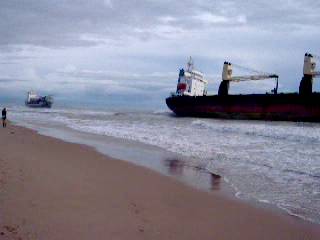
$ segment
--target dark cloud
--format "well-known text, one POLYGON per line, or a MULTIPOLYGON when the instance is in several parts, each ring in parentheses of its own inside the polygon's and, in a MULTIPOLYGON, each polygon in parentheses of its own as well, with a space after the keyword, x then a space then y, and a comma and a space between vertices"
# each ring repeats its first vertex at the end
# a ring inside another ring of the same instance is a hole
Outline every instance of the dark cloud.
POLYGON ((218 1, 200 0, 196 1, 186 0, 182 2, 178 1, 152 1, 136 0, 126 1, 104 0, 53 0, 30 0, 26 1, 16 0, 2 1, 0 11, 0 45, 30 45, 50 47, 61 47, 90 46, 104 43, 104 40, 109 39, 115 40, 132 36, 144 39, 159 35, 159 31, 163 30, 163 35, 168 34, 173 31, 197 29, 198 30, 214 27, 227 27, 247 24, 251 26, 269 28, 270 32, 280 27, 284 30, 294 28, 302 28, 306 25, 319 26, 319 16, 320 4, 316 1, 277 1, 273 0, 264 2, 254 1, 242 1, 238 0, 230 1, 218 1))
MULTIPOLYGON (((79 92, 87 88, 106 88, 115 92, 149 92, 164 91, 174 87, 176 79, 176 71, 185 64, 186 59, 191 55, 195 56, 196 65, 208 75, 220 76, 222 63, 226 60, 254 68, 278 73, 284 86, 288 89, 297 89, 302 67, 304 51, 320 52, 318 44, 320 37, 319 29, 320 17, 320 2, 308 0, 254 1, 227 0, 223 1, 209 0, 186 0, 182 1, 162 0, 47 0, 12 0, 0 2, 0 78, 4 79, 1 88, 26 90, 32 88, 79 92), (28 81, 20 82, 6 81, 12 79, 29 79, 28 81)), ((216 88, 220 80, 216 77, 210 84, 210 88, 216 88)))

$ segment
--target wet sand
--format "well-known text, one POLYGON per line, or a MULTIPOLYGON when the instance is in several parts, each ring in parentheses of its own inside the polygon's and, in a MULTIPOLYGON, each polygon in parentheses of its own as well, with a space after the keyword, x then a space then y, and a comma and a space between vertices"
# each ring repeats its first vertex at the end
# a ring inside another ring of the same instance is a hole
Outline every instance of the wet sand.
POLYGON ((31 130, 10 125, 7 129, 0 129, 0 239, 188 239, 320 239, 320 226, 303 221, 285 214, 276 212, 250 205, 224 196, 216 192, 209 193, 194 189, 168 177, 163 176, 151 170, 104 156, 93 149, 82 145, 68 143, 50 137, 42 136, 31 130))

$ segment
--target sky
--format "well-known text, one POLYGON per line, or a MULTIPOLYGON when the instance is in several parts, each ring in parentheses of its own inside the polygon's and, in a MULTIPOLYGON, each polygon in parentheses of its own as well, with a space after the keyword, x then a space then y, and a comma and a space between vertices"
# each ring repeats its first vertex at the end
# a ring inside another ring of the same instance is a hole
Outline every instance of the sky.
MULTIPOLYGON (((184 67, 189 57, 193 57, 196 68, 203 72, 209 81, 209 92, 215 94, 220 83, 223 62, 228 61, 252 69, 279 74, 279 91, 297 91, 302 76, 303 58, 305 51, 320 55, 320 2, 312 0, 282 0, 278 1, 230 0, 219 1, 209 0, 186 0, 182 1, 154 0, 40 0, 11 0, 0 2, 0 101, 21 101, 25 96, 27 91, 32 89, 44 94, 52 94, 59 104, 68 101, 81 104, 97 101, 136 106, 160 106, 171 91, 175 91, 179 68, 184 67)), ((235 83, 231 85, 231 93, 261 92, 270 91, 274 86, 273 80, 255 82, 235 83)), ((320 90, 320 78, 314 81, 314 90, 320 90)), ((234 68, 234 74, 243 74, 241 69, 234 68)))

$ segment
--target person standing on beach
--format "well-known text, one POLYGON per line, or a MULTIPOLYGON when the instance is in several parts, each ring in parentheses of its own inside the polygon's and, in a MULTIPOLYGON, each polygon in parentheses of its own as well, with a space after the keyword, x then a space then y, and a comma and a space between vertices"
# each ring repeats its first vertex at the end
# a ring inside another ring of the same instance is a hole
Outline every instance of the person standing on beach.
POLYGON ((6 123, 6 118, 7 112, 6 108, 3 108, 2 113, 2 118, 3 128, 5 128, 7 124, 6 123))

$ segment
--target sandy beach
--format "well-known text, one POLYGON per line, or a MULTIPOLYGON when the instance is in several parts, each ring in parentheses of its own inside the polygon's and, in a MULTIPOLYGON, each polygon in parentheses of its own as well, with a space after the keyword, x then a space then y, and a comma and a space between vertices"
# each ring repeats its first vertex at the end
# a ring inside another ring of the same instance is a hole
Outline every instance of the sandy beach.
POLYGON ((320 226, 306 222, 283 213, 253 206, 235 199, 231 199, 215 192, 209 193, 194 189, 168 177, 163 176, 153 171, 118 160, 107 157, 86 146, 68 143, 50 137, 42 136, 31 130, 25 128, 9 125, 9 127, 0 131, 0 239, 320 239, 320 226))

